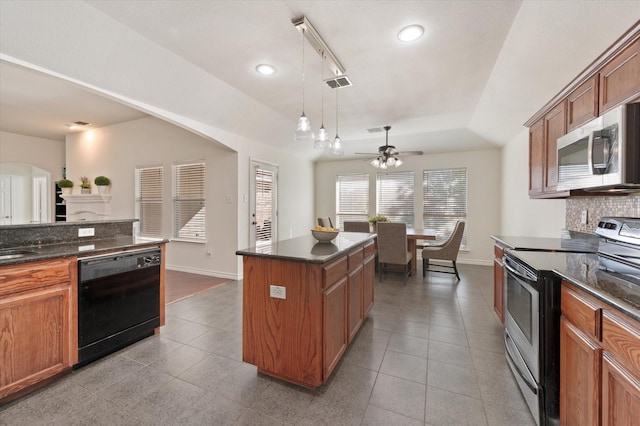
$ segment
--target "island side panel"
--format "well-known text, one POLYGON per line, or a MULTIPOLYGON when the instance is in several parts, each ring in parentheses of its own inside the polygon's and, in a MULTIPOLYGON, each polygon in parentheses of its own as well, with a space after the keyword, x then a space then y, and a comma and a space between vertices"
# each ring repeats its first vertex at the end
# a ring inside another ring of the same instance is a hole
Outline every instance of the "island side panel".
POLYGON ((323 383, 322 358, 322 269, 320 265, 262 257, 244 256, 243 261, 243 361, 257 366, 260 372, 308 387, 316 387, 323 383), (270 285, 278 285, 286 288, 286 299, 270 298, 270 285))

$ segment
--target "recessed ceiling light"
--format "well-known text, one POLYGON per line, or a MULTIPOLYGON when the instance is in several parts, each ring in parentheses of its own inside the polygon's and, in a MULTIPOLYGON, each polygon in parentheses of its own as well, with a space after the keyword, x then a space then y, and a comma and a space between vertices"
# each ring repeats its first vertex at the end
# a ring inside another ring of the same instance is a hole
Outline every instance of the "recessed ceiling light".
POLYGON ((264 75, 272 75, 276 73, 276 69, 274 66, 267 64, 258 64, 260 65, 256 66, 256 70, 259 74, 264 75))
POLYGON ((399 40, 405 42, 409 42, 414 41, 421 37, 424 33, 424 28, 419 25, 410 25, 405 27, 399 31, 397 36, 399 40))

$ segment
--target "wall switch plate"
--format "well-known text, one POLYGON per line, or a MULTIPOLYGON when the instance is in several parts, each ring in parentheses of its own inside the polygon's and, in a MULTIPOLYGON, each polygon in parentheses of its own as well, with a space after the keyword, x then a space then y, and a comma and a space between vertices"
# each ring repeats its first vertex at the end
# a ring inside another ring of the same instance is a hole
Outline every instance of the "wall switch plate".
POLYGON ((86 237, 95 236, 95 228, 79 228, 78 231, 78 237, 86 237))
POLYGON ((582 210, 581 215, 581 224, 587 224, 588 220, 588 211, 586 210, 582 210))
POLYGON ((270 285, 270 297, 275 298, 282 299, 286 299, 286 287, 282 286, 270 285))

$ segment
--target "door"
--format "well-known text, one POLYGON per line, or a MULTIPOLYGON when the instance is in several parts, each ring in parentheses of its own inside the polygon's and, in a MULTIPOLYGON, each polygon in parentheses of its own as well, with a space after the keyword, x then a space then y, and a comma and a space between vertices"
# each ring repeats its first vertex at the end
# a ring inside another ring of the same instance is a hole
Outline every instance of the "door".
POLYGON ((12 224, 12 177, 8 175, 0 175, 0 225, 8 225, 12 224))
POLYGON ((251 188, 250 213, 250 247, 261 247, 268 246, 273 242, 277 240, 277 189, 278 167, 274 165, 255 161, 251 161, 251 175, 250 184, 251 188))

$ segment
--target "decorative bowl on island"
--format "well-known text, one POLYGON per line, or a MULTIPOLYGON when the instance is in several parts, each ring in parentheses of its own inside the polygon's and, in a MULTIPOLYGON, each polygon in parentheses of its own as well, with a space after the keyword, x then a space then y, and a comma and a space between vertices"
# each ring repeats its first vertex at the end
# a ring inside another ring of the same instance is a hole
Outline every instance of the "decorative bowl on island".
POLYGON ((340 230, 331 228, 317 226, 316 228, 311 230, 313 237, 320 242, 330 242, 338 236, 340 230))

